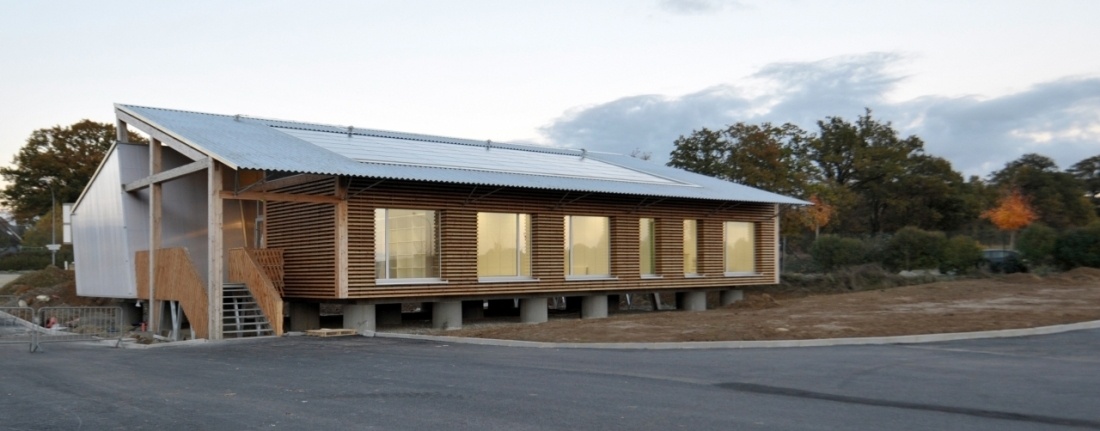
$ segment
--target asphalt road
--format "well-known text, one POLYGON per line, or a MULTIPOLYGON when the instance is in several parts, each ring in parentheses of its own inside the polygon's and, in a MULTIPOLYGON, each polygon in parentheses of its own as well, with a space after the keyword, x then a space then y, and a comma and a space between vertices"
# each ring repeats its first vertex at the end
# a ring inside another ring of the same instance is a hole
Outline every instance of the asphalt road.
POLYGON ((658 351, 496 347, 360 337, 318 338, 297 337, 138 350, 62 344, 43 345, 45 352, 29 354, 25 345, 0 345, 0 429, 66 430, 153 429, 193 430, 265 429, 552 430, 573 429, 622 430, 719 429, 800 430, 1013 430, 1100 429, 1100 329, 1045 336, 908 345, 658 351))

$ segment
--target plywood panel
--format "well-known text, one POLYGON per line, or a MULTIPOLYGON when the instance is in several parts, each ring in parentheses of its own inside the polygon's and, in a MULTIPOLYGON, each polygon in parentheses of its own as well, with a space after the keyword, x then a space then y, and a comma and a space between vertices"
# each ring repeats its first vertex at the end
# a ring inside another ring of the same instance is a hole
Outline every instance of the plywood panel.
MULTIPOLYGON (((189 321, 193 332, 197 338, 209 338, 208 323, 208 299, 205 285, 198 275, 186 249, 182 248, 158 249, 154 260, 155 264, 153 279, 155 280, 154 299, 162 301, 179 301, 189 321)), ((145 250, 135 252, 135 273, 138 289, 137 298, 149 300, 149 253, 145 250)))

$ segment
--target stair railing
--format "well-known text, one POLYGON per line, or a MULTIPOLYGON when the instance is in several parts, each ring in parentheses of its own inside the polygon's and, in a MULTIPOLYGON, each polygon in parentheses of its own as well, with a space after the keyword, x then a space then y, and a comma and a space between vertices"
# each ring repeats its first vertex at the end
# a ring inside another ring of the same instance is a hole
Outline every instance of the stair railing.
MULTIPOLYGON (((256 249, 234 248, 229 251, 229 278, 231 282, 244 283, 269 321, 276 336, 283 336, 283 310, 284 304, 280 290, 265 267, 277 267, 281 274, 281 250, 268 249, 260 250, 256 249), (257 257, 257 253, 264 259, 263 265, 257 257), (278 262, 272 261, 277 257, 278 262)), ((278 285, 280 288, 282 283, 280 278, 278 285)))

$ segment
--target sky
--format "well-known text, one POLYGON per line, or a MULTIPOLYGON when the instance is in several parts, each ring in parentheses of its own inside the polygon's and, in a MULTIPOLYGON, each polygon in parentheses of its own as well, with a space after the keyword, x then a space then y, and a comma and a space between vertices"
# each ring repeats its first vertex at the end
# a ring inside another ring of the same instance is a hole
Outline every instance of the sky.
POLYGON ((676 138, 702 128, 719 128, 738 122, 794 123, 813 133, 817 121, 833 115, 853 121, 868 108, 904 135, 919 135, 927 153, 948 159, 962 174, 984 176, 1026 153, 1046 154, 1064 169, 1085 158, 1100 155, 1100 1, 682 0, 247 1, 0 1, 0 163, 8 163, 34 130, 89 120, 114 122, 113 103, 343 125, 503 142, 540 144, 621 153, 650 152, 655 163, 666 162, 676 138))

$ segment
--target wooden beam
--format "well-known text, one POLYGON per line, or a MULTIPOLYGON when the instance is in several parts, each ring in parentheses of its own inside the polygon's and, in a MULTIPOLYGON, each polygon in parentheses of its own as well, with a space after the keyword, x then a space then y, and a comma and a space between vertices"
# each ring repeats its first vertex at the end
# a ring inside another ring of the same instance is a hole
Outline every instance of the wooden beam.
MULTIPOLYGON (((157 251, 161 246, 162 196, 162 187, 160 183, 153 183, 149 193, 149 257, 148 261, 149 297, 148 309, 149 319, 149 331, 155 334, 159 332, 159 314, 160 303, 156 300, 155 291, 156 287, 155 276, 155 268, 157 264, 157 251)), ((149 178, 155 177, 159 173, 162 166, 162 150, 161 143, 156 139, 152 139, 149 146, 149 178)))
POLYGON ((204 158, 204 159, 181 166, 162 172, 154 173, 149 176, 124 185, 123 188, 126 192, 132 192, 143 189, 154 184, 158 184, 187 175, 193 173, 205 170, 210 166, 210 158, 204 158))
POLYGON ((219 340, 223 338, 223 290, 224 270, 223 215, 224 208, 221 196, 223 192, 223 173, 221 164, 214 160, 207 170, 207 178, 208 192, 207 201, 208 271, 207 275, 208 291, 208 316, 198 317, 208 319, 208 338, 212 340, 219 340))
POLYGON ((291 202, 317 203, 326 204, 338 204, 344 201, 337 197, 333 196, 292 194, 269 192, 248 192, 234 193, 231 191, 221 191, 220 197, 224 199, 264 201, 291 202))
POLYGON ((257 191, 267 191, 287 187, 300 185, 333 178, 332 176, 311 174, 297 174, 286 177, 279 178, 272 180, 268 180, 254 186, 249 185, 244 189, 253 188, 257 191))
POLYGON ((163 132, 142 120, 135 117, 121 110, 116 109, 116 116, 118 120, 125 123, 136 127, 150 135, 151 138, 160 141, 170 148, 193 160, 200 160, 208 156, 173 136, 163 132), (147 127, 138 127, 138 125, 143 125, 147 127))

